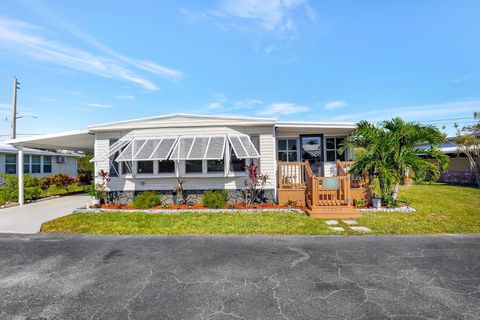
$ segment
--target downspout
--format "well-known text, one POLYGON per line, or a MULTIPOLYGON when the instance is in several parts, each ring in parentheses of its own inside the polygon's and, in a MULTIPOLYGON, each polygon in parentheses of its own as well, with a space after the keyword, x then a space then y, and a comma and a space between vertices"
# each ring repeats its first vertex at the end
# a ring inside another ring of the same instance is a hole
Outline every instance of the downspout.
POLYGON ((19 205, 24 205, 24 156, 23 145, 21 144, 17 147, 18 151, 18 157, 17 161, 18 165, 17 164, 18 170, 18 201, 19 205))

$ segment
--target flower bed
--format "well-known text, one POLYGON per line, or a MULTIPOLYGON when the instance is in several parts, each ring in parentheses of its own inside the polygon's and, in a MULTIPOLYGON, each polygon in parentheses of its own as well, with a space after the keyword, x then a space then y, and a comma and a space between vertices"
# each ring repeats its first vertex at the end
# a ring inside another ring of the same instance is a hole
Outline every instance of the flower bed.
POLYGON ((97 213, 106 212, 120 212, 125 213, 132 212, 152 213, 159 214, 166 214, 189 213, 217 213, 256 212, 273 212, 271 211, 280 212, 304 212, 304 210, 296 208, 254 208, 246 209, 248 208, 240 209, 207 209, 209 208, 197 209, 190 208, 184 209, 123 209, 101 208, 79 208, 74 210, 74 213, 78 213, 93 212, 97 213))
MULTIPOLYGON (((234 204, 225 204, 224 208, 219 210, 223 211, 226 209, 230 209, 235 211, 249 209, 276 209, 274 210, 280 209, 291 208, 285 206, 272 203, 262 203, 251 205, 246 205, 239 203, 234 204)), ((208 209, 203 204, 185 205, 179 205, 171 204, 169 205, 161 205, 151 208, 151 210, 189 210, 187 211, 196 210, 208 209)), ((110 209, 118 211, 119 210, 132 210, 139 211, 136 209, 130 204, 125 205, 117 204, 102 204, 99 209, 110 209)))

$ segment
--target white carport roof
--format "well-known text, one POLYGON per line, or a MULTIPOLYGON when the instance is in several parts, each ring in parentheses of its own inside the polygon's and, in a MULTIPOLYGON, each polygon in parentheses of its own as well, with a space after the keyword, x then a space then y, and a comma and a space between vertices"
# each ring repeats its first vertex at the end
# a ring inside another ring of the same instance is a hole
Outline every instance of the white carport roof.
POLYGON ((78 130, 76 131, 65 132, 28 137, 23 137, 15 139, 6 140, 4 143, 16 145, 22 145, 28 148, 51 149, 71 150, 88 151, 94 151, 95 135, 89 130, 78 130))

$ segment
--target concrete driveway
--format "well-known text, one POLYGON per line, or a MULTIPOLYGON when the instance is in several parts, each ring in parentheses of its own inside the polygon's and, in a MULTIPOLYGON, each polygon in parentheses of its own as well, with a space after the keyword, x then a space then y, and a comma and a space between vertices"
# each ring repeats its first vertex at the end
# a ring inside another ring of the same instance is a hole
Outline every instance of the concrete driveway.
POLYGON ((66 196, 55 199, 48 200, 27 204, 23 206, 18 206, 2 209, 0 209, 0 233, 39 233, 42 223, 66 215, 71 214, 73 209, 83 206, 90 201, 90 197, 85 194, 79 194, 75 195, 66 196))
POLYGON ((180 237, 38 234, 34 235, 0 235, 0 319, 254 319, 480 319, 480 236, 431 236, 289 237, 216 237, 184 236, 180 237))

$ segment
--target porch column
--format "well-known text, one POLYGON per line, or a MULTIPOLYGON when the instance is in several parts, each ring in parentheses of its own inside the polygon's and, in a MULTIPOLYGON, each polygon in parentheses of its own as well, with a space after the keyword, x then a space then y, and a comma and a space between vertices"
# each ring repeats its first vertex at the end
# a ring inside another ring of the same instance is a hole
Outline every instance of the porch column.
POLYGON ((24 158, 23 145, 20 145, 16 148, 18 148, 18 157, 17 161, 18 165, 17 164, 18 176, 18 201, 19 205, 24 205, 24 158))

